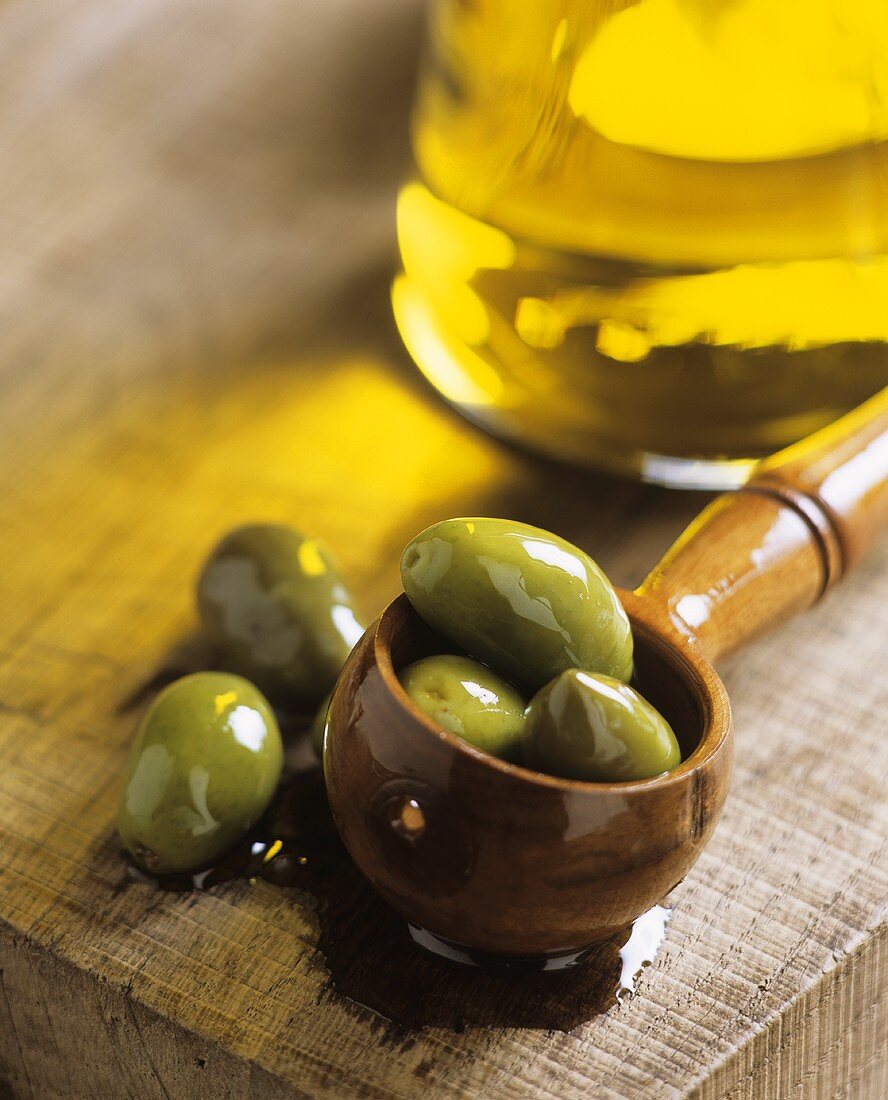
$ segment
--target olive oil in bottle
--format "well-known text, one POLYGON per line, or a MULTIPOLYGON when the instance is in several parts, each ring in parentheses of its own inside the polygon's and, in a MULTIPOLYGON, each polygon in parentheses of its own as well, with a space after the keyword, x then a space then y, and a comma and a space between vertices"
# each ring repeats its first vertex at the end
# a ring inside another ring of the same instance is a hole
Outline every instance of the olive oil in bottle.
POLYGON ((430 46, 413 122, 417 173, 398 197, 398 227, 403 269, 393 288, 394 309, 405 343, 422 370, 445 397, 492 430, 549 453, 669 484, 720 487, 742 482, 753 460, 818 429, 888 384, 888 4, 883 0, 487 0, 436 0, 431 9, 430 46))

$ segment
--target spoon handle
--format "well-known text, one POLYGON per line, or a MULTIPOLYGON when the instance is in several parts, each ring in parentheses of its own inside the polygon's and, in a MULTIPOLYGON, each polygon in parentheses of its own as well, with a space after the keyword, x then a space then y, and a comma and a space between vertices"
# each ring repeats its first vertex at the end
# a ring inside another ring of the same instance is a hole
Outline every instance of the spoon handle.
POLYGON ((855 565, 888 520, 888 392, 887 388, 833 424, 760 463, 745 487, 715 499, 678 539, 637 590, 638 595, 660 603, 673 628, 713 660, 810 605, 855 565))

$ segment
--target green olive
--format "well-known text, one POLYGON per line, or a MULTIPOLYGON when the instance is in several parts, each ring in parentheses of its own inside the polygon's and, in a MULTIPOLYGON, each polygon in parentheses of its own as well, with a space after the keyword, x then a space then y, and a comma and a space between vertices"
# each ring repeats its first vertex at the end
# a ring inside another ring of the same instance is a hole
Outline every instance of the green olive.
POLYGON ((171 873, 200 869, 224 854, 256 824, 272 798, 281 773, 283 750, 277 723, 268 702, 253 685, 240 677, 225 673, 201 672, 178 679, 162 691, 143 720, 130 751, 118 816, 120 837, 138 864, 153 873, 171 873))
POLYGON ((444 728, 489 754, 506 759, 514 759, 519 748, 524 724, 525 701, 514 688, 494 672, 470 658, 453 655, 435 655, 420 660, 406 667, 400 674, 399 678, 406 692, 418 707, 444 728))
POLYGON ((275 700, 306 709, 314 708, 331 688, 349 652, 362 633, 349 594, 327 549, 315 539, 308 538, 285 526, 268 524, 248 526, 232 531, 216 546, 204 567, 197 585, 197 603, 205 634, 216 645, 232 668, 256 683, 275 700))
POLYGON ((332 697, 329 693, 324 699, 317 711, 311 727, 311 739, 313 747, 319 759, 323 760, 324 743, 328 708, 332 697))
POLYGON ((523 759, 527 766, 553 775, 579 780, 616 782, 642 779, 658 775, 675 767, 681 762, 680 749, 673 730, 659 712, 630 686, 614 678, 571 669, 562 673, 538 692, 528 705, 523 752, 523 759))
POLYGON ((576 667, 629 681, 632 671, 632 637, 628 618, 606 576, 586 554, 559 537, 539 529, 503 519, 447 519, 425 530, 409 543, 401 559, 402 583, 412 606, 427 623, 471 654, 533 692, 566 668, 576 667))

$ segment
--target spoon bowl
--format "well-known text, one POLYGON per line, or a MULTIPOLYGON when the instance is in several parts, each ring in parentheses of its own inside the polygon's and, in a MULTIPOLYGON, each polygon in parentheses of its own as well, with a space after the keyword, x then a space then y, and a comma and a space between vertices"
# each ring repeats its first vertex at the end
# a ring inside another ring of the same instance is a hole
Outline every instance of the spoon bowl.
POLYGON ((369 629, 344 668, 328 714, 325 767, 329 798, 341 835, 353 858, 378 892, 413 925, 462 950, 527 957, 571 956, 625 928, 682 880, 709 838, 727 793, 731 759, 731 719, 726 691, 703 657, 681 651, 643 618, 643 601, 621 592, 635 631, 638 686, 672 724, 684 752, 682 765, 663 776, 637 782, 587 783, 549 776, 491 757, 433 723, 409 698, 398 681, 398 671, 416 658, 453 649, 422 622, 404 595, 395 600, 369 629))
POLYGON ((394 600, 366 632, 343 668, 328 711, 324 760, 329 802, 342 838, 358 867, 388 902, 405 917, 418 941, 448 956, 472 961, 476 954, 533 960, 547 968, 574 963, 588 946, 625 929, 684 878, 712 834, 727 794, 732 754, 731 712, 726 692, 711 663, 719 656, 816 601, 856 561, 888 515, 888 402, 884 393, 814 437, 762 464, 747 486, 710 504, 635 592, 619 591, 635 635, 635 685, 672 725, 682 749, 682 764, 660 776, 634 782, 590 783, 549 776, 491 757, 440 727, 414 705, 398 681, 398 671, 423 656, 455 650, 420 619, 404 595, 394 600))

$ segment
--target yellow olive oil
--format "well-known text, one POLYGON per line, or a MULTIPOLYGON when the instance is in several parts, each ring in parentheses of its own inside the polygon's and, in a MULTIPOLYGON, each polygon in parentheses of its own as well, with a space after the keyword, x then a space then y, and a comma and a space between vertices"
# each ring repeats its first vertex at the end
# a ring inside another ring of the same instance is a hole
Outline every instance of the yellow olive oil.
POLYGON ((722 486, 741 482, 751 461, 821 427, 888 384, 888 1, 874 0, 437 0, 431 8, 430 45, 413 122, 417 176, 399 194, 398 227, 403 269, 393 288, 394 310, 406 345, 427 377, 448 399, 491 429, 549 453, 671 484, 722 486))

